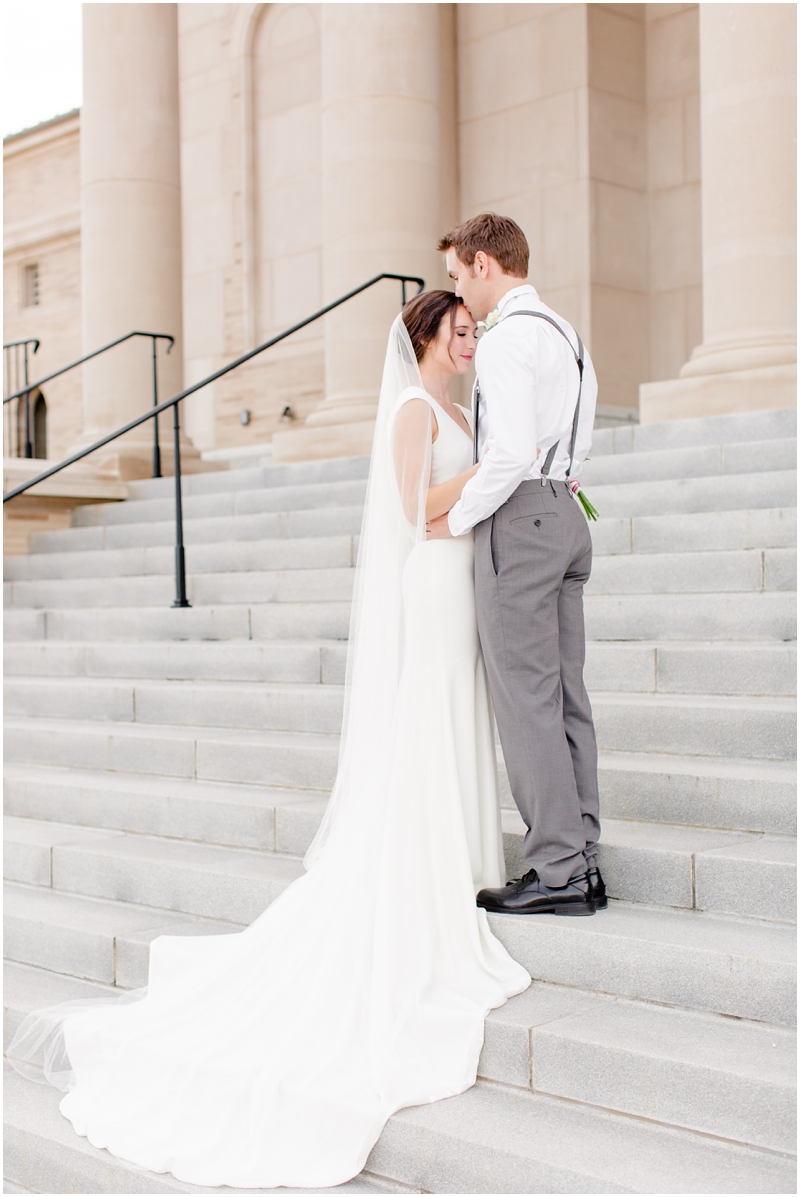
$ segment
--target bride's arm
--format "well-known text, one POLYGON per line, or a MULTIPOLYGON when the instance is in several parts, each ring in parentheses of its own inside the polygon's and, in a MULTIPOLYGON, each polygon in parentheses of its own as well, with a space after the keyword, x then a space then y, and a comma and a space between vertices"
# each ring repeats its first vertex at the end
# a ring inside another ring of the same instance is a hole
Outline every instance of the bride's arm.
POLYGON ((395 477, 404 513, 410 524, 417 529, 420 536, 424 533, 425 515, 423 509, 426 499, 430 477, 432 437, 432 412, 427 400, 412 398, 403 403, 395 418, 392 434, 392 452, 395 477))
POLYGON ((427 490, 426 511, 426 520, 431 520, 448 512, 459 498, 465 485, 478 471, 480 465, 476 464, 455 477, 439 485, 431 487, 427 490))
POLYGON ((425 400, 413 398, 404 403, 397 415, 393 431, 393 452, 395 475, 406 517, 414 525, 418 527, 421 503, 425 502, 425 520, 429 521, 447 512, 460 497, 465 484, 479 470, 476 465, 444 483, 432 487, 428 485, 430 478, 431 445, 439 431, 430 406, 425 400))

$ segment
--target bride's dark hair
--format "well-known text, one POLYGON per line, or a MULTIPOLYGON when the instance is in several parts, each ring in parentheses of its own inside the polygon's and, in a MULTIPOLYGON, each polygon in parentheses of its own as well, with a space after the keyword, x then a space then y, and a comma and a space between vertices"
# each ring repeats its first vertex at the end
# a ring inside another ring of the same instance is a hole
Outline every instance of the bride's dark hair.
POLYGON ((414 297, 405 304, 402 315, 417 361, 421 361, 427 349, 437 335, 443 318, 449 314, 452 328, 456 313, 463 301, 452 292, 441 290, 433 290, 414 297))

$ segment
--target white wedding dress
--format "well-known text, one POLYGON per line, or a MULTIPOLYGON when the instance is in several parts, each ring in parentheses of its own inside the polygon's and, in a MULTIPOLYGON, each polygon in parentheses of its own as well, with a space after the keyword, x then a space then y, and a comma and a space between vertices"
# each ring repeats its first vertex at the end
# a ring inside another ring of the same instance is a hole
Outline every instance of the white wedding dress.
MULTIPOLYGON (((389 686, 385 729, 367 723, 383 700, 376 672, 372 704, 351 670, 346 726, 350 726, 326 823, 307 862, 310 869, 239 935, 158 938, 151 945, 149 987, 119 1001, 54 1008, 26 1019, 9 1054, 15 1066, 33 1076, 37 1058, 51 1083, 69 1089, 59 1107, 78 1133, 125 1160, 203 1186, 316 1188, 340 1184, 360 1172, 387 1119, 396 1109, 458 1094, 474 1084, 486 1012, 527 987, 531 979, 495 939, 474 900, 477 887, 501 885, 505 880, 490 707, 474 612, 472 536, 456 540, 407 543, 395 556, 402 612, 397 677, 389 686)), ((429 461, 431 485, 455 476, 472 463, 472 438, 423 391, 412 388, 393 395, 375 439, 391 431, 391 415, 409 398, 423 398, 434 408, 439 432, 429 461)), ((366 571, 361 597, 369 618, 356 632, 369 650, 370 580, 384 588, 393 569, 384 562, 381 571, 366 571)), ((374 635, 391 641, 395 631, 375 625, 374 635)), ((384 657, 380 677, 393 669, 384 657)), ((369 554, 369 516, 364 529, 369 554)))

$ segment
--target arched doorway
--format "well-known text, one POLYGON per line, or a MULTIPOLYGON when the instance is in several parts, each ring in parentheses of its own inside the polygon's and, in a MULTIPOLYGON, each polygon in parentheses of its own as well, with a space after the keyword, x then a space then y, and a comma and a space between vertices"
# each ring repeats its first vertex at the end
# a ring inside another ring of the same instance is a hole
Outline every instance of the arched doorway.
POLYGON ((26 419, 25 396, 20 397, 16 402, 16 442, 13 452, 16 457, 27 457, 26 449, 29 436, 31 447, 31 457, 43 459, 47 457, 47 405, 43 393, 38 388, 29 392, 28 420, 30 425, 26 431, 26 419))

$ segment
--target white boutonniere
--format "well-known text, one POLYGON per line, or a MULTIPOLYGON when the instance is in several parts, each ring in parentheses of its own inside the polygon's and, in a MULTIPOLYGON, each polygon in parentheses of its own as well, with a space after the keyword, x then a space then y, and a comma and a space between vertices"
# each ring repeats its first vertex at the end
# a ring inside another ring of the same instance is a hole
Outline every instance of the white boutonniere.
POLYGON ((486 319, 483 323, 484 331, 489 331, 499 323, 500 317, 500 313, 499 308, 495 307, 488 315, 486 319))

